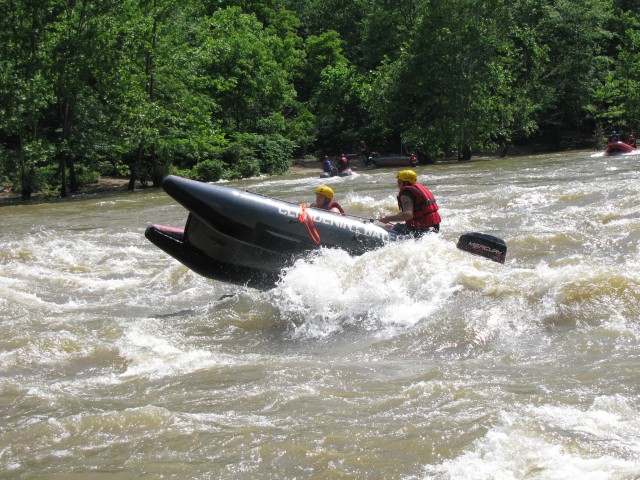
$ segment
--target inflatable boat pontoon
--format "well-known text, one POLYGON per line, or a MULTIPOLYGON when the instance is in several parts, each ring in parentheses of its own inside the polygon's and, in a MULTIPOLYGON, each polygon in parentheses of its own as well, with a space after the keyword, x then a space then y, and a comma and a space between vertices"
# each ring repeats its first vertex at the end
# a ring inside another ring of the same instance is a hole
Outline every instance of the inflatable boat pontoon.
MULTIPOLYGON (((167 176, 161 186, 168 194, 190 212, 184 228, 156 224, 148 226, 144 234, 151 242, 198 274, 217 280, 260 288, 272 287, 283 269, 308 252, 323 247, 343 249, 354 255, 359 255, 398 239, 394 234, 366 219, 342 215, 224 186, 214 185, 175 176, 167 176)), ((468 233, 459 238, 458 248, 504 263, 507 245, 500 239, 487 234, 468 233)))

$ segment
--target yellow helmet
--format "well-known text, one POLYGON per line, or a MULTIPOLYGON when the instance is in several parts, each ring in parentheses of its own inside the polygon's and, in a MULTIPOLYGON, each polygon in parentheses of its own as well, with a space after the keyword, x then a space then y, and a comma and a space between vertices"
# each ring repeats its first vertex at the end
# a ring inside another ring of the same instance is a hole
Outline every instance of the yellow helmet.
POLYGON ((327 199, 332 200, 334 196, 334 190, 327 186, 321 185, 316 188, 315 193, 318 194, 325 196, 327 199))
POLYGON ((408 182, 414 185, 417 181, 417 173, 412 170, 403 170, 398 173, 396 178, 399 180, 408 182))

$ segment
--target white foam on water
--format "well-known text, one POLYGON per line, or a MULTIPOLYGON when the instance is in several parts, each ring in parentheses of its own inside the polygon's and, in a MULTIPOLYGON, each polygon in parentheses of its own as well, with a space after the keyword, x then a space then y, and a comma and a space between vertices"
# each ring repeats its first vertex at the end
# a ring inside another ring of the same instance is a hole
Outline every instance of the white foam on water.
POLYGON ((640 413, 631 400, 619 396, 595 398, 593 404, 585 409, 567 405, 545 405, 538 407, 525 407, 520 411, 503 412, 498 420, 483 437, 475 441, 470 448, 459 456, 438 464, 425 467, 425 479, 442 478, 463 479, 467 480, 535 478, 543 480, 602 480, 626 478, 636 478, 640 473, 640 442, 632 441, 640 430, 640 413))
MULTIPOLYGON (((428 318, 441 307, 457 292, 464 288, 460 281, 463 272, 476 268, 472 266, 479 258, 457 250, 454 244, 436 235, 428 235, 421 239, 395 243, 357 257, 352 257, 343 251, 333 250, 322 250, 316 255, 298 262, 286 271, 275 292, 276 301, 282 316, 296 326, 296 335, 304 337, 326 337, 353 326, 365 330, 393 335, 403 331, 428 318)), ((487 270, 476 270, 478 277, 491 275, 498 265, 483 258, 477 265, 487 270)), ((485 279, 480 289, 493 290, 488 285, 491 280, 485 279)))
POLYGON ((144 377, 154 379, 168 377, 177 377, 198 371, 222 367, 237 366, 256 363, 258 356, 244 354, 236 356, 217 352, 215 348, 209 346, 201 348, 195 346, 177 330, 172 329, 163 319, 144 319, 129 324, 122 337, 115 342, 121 355, 126 361, 126 370, 119 375, 120 380, 135 377, 144 377))
POLYGON ((3 274, 0 278, 0 291, 5 291, 3 295, 26 308, 46 308, 61 315, 72 314, 89 304, 94 311, 102 308, 105 312, 116 307, 149 308, 166 303, 168 296, 166 287, 181 287, 179 294, 186 302, 190 298, 201 296, 203 291, 211 288, 204 279, 184 267, 148 243, 139 232, 93 232, 89 235, 61 235, 54 232, 45 232, 27 237, 18 245, 7 245, 9 256, 4 263, 3 274), (145 288, 150 288, 149 295, 141 295, 145 288))
POLYGON ((195 348, 187 343, 179 334, 173 332, 164 322, 152 319, 138 321, 128 327, 124 333, 123 337, 116 342, 121 355, 126 359, 127 365, 126 369, 119 377, 123 379, 131 377, 145 377, 152 378, 173 377, 216 366, 231 365, 235 362, 231 357, 219 354, 209 349, 195 348))
POLYGON ((637 330, 631 320, 640 316, 640 278, 635 267, 637 260, 628 259, 629 265, 612 265, 602 262, 602 257, 575 257, 562 258, 552 264, 543 262, 529 266, 501 265, 456 249, 454 243, 440 235, 389 245, 358 257, 352 257, 342 251, 322 250, 313 256, 299 261, 287 271, 274 292, 274 302, 282 318, 291 324, 296 338, 326 338, 353 329, 386 338, 396 336, 434 319, 440 322, 440 327, 454 338, 456 325, 460 318, 471 342, 477 345, 491 345, 495 348, 510 348, 517 351, 528 338, 536 338, 534 345, 557 321, 561 327, 570 317, 582 329, 605 324, 616 335, 634 335, 637 330), (455 325, 449 324, 448 311, 453 312, 451 319, 458 318, 455 325))

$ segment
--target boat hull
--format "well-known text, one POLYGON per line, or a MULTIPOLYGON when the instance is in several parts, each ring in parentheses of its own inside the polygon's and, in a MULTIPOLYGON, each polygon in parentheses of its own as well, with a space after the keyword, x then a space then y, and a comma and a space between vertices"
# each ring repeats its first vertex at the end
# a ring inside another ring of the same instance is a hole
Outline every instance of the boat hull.
POLYGON ((638 151, 637 149, 623 142, 611 142, 607 144, 607 145, 604 151, 605 155, 618 155, 628 153, 637 153, 638 151))
POLYGON ((413 159, 409 156, 399 155, 389 155, 391 156, 386 156, 370 157, 369 160, 370 163, 377 167, 413 167, 417 165, 417 161, 413 159))
POLYGON ((170 175, 163 181, 162 188, 190 212, 184 229, 155 224, 147 228, 145 235, 150 241, 189 268, 206 277, 251 286, 273 283, 278 277, 280 271, 308 252, 322 248, 339 248, 358 255, 383 245, 391 239, 391 234, 383 228, 363 219, 345 216, 319 209, 305 208, 306 214, 301 217, 302 209, 300 205, 236 189, 204 183, 170 175), (314 238, 315 231, 319 240, 317 244, 314 238))
POLYGON ((336 176, 340 177, 344 177, 351 176, 353 172, 352 171, 351 169, 348 169, 342 172, 338 173, 336 168, 333 169, 335 170, 330 173, 328 172, 324 172, 320 174, 320 178, 328 178, 336 176))
MULTIPOLYGON (((225 246, 229 249, 223 254, 212 256, 210 247, 203 249, 199 248, 202 242, 193 243, 185 238, 185 230, 165 225, 154 224, 146 228, 145 237, 168 254, 199 275, 223 282, 249 286, 255 288, 269 288, 279 279, 279 271, 274 268, 270 270, 240 263, 233 261, 224 260, 225 254, 230 259, 235 259, 234 253, 243 250, 243 245, 214 231, 209 231, 210 235, 199 237, 203 240, 206 238, 217 239, 211 243, 219 246, 218 251, 222 250, 221 246, 225 246)), ((191 215, 187 223, 192 220, 191 215)), ((196 237, 192 234, 192 239, 196 237)))

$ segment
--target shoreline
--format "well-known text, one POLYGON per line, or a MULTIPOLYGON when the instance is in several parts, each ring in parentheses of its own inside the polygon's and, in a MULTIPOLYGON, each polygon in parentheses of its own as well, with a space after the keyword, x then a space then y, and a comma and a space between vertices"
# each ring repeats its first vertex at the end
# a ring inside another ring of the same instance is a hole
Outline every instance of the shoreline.
MULTIPOLYGON (((29 200, 22 200, 20 193, 11 191, 11 185, 0 185, 0 206, 19 205, 52 201, 62 201, 81 198, 87 195, 103 194, 133 193, 153 188, 136 186, 134 191, 127 190, 130 179, 106 176, 101 178, 97 182, 80 187, 79 191, 64 198, 60 197, 53 197, 45 198, 41 192, 34 193, 29 200)), ((302 174, 315 171, 319 174, 323 171, 318 159, 308 156, 303 158, 294 159, 291 165, 285 174, 302 174)), ((535 148, 524 149, 520 148, 515 148, 506 156, 517 157, 548 153, 535 148)), ((367 168, 359 157, 350 161, 353 169, 367 168)), ((562 149, 561 151, 584 150, 580 148, 562 149)), ((500 158, 494 152, 490 157, 500 158)), ((478 153, 475 158, 486 156, 478 153)))
MULTIPOLYGON (((29 200, 22 200, 20 193, 11 191, 11 185, 0 185, 0 206, 19 205, 45 202, 52 201, 63 201, 73 199, 81 198, 88 195, 105 194, 134 193, 151 189, 154 187, 140 187, 137 183, 134 191, 128 190, 129 179, 107 176, 101 178, 96 182, 81 186, 78 192, 71 194, 64 198, 60 197, 53 197, 45 198, 41 192, 34 193, 29 200)), ((315 170, 319 173, 321 172, 320 162, 316 160, 296 159, 289 168, 285 174, 299 174, 311 172, 315 170)), ((353 163, 361 164, 359 160, 353 163)))
POLYGON ((12 192, 10 186, 4 186, 0 192, 0 206, 13 205, 17 205, 46 202, 49 201, 62 201, 94 194, 128 192, 127 188, 129 180, 125 178, 107 177, 103 177, 96 182, 80 187, 78 192, 71 194, 64 198, 60 197, 51 197, 47 198, 40 192, 33 193, 29 200, 22 200, 20 192, 12 192))

